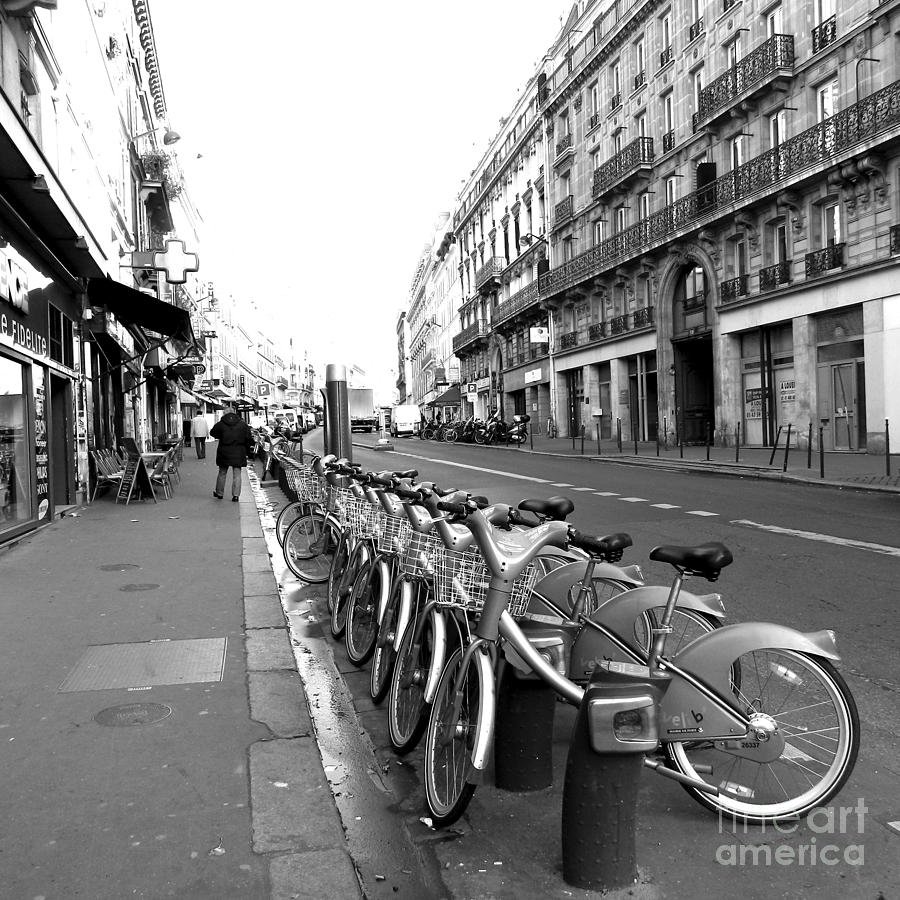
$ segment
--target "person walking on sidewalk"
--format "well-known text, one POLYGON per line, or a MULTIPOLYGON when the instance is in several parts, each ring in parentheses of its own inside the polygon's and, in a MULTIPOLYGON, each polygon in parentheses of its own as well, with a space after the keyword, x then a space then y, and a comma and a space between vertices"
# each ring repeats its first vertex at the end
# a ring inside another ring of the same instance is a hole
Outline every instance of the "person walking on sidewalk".
POLYGON ((213 495, 218 499, 223 499, 226 480, 229 468, 232 470, 232 501, 237 503, 241 491, 242 469, 247 466, 248 454, 253 448, 252 432, 248 424, 232 409, 228 409, 219 421, 213 425, 209 435, 218 440, 216 459, 218 470, 215 489, 213 495))
POLYGON ((190 423, 190 437, 194 440, 197 457, 199 459, 205 459, 205 446, 206 440, 210 433, 209 425, 205 417, 198 407, 198 411, 190 423))

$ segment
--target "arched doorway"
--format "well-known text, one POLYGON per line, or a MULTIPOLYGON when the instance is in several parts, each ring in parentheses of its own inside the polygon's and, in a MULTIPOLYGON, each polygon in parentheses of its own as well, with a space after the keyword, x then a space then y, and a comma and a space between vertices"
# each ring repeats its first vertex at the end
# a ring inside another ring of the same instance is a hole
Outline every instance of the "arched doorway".
POLYGON ((712 435, 715 429, 714 406, 714 374, 710 303, 712 299, 703 267, 693 260, 688 260, 679 270, 675 279, 672 303, 672 343, 674 354, 675 399, 678 436, 686 444, 706 443, 707 435, 712 435))

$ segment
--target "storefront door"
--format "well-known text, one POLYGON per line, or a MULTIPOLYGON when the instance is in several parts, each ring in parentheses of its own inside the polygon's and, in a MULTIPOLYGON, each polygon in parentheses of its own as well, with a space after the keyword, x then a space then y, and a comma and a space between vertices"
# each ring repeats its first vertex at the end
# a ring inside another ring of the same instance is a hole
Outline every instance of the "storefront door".
POLYGON ((569 436, 580 434, 582 421, 582 410, 584 397, 583 378, 583 370, 579 368, 566 372, 567 399, 569 432, 569 436))
POLYGON ((32 466, 31 461, 29 416, 26 391, 28 387, 25 368, 20 362, 0 356, 0 533, 32 520, 34 515, 32 466))
POLYGON ((862 428, 861 421, 865 419, 861 401, 862 385, 862 367, 857 361, 847 361, 819 367, 819 377, 820 419, 823 426, 823 437, 826 448, 837 450, 858 450, 861 446, 860 436, 862 428))

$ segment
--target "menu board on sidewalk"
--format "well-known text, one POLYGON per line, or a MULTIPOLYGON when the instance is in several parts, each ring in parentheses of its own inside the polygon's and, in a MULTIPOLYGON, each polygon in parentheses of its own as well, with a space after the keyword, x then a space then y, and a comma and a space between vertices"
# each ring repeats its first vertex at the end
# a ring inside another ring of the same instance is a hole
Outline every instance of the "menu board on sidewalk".
POLYGON ((156 502, 155 493, 142 457, 138 455, 130 455, 126 462, 116 499, 117 503, 124 498, 126 505, 130 502, 136 486, 140 499, 150 497, 156 502))

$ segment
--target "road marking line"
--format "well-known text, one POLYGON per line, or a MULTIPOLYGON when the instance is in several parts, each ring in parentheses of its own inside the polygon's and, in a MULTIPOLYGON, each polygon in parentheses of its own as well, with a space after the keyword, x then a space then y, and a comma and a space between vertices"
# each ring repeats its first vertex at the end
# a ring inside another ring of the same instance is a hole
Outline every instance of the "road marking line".
POLYGON ((693 511, 686 511, 686 514, 699 516, 714 517, 719 515, 719 514, 712 512, 701 510, 695 510, 693 511))
POLYGON ((680 506, 664 503, 660 503, 656 504, 651 504, 653 507, 663 509, 677 509, 681 508, 680 506))
POLYGON ((617 492, 595 492, 595 496, 608 497, 615 497, 620 496, 617 492))
POLYGON ((898 832, 900 832, 900 821, 896 821, 892 822, 887 822, 888 826, 898 832))
POLYGON ((588 487, 576 487, 572 490, 578 492, 589 492, 593 491, 593 489, 588 487))
POLYGON ((482 466, 470 465, 438 459, 429 458, 415 454, 394 451, 395 455, 416 459, 437 464, 455 467, 491 474, 514 478, 542 484, 552 484, 548 479, 523 475, 521 474, 486 468, 482 466))
POLYGON ((637 497, 620 497, 620 501, 625 502, 636 503, 641 502, 647 502, 646 499, 637 497))
POLYGON ((809 540, 839 545, 897 557, 900 557, 900 548, 891 546, 839 537, 835 536, 759 523, 748 520, 733 520, 730 524, 740 525, 779 534, 784 534, 809 540))
POLYGON ((559 487, 573 487, 573 485, 569 483, 552 483, 552 486, 559 487))

